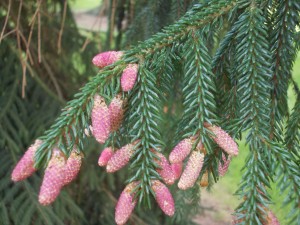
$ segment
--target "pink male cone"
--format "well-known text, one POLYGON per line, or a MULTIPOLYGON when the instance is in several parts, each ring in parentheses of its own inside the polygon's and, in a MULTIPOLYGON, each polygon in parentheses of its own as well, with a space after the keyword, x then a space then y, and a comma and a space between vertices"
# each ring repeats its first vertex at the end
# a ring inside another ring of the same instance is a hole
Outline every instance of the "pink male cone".
POLYGON ((103 97, 99 96, 100 95, 95 95, 94 100, 94 105, 92 111, 91 117, 92 121, 93 134, 95 138, 99 143, 103 144, 108 139, 110 132, 110 126, 111 128, 110 121, 110 113, 108 107, 107 107, 103 97))
POLYGON ((130 91, 134 86, 137 78, 138 72, 138 65, 136 64, 128 64, 128 65, 123 71, 121 78, 121 86, 123 91, 130 91))
POLYGON ((164 155, 158 152, 154 153, 161 159, 159 160, 157 159, 155 160, 159 167, 161 167, 161 169, 157 169, 158 174, 159 174, 166 184, 171 185, 175 182, 175 175, 170 164, 164 155))
POLYGON ((56 198, 59 194, 61 189, 63 186, 65 182, 65 168, 66 162, 65 157, 61 151, 57 149, 55 149, 54 148, 52 157, 46 169, 40 190, 39 197, 39 202, 43 205, 48 205, 52 203, 56 198))
POLYGON ((128 164, 129 161, 134 152, 134 146, 136 145, 131 143, 124 146, 120 149, 116 151, 109 161, 108 161, 106 169, 108 173, 112 173, 117 171, 119 170, 128 164))
POLYGON ((224 163, 223 164, 220 162, 219 161, 218 171, 220 176, 224 176, 227 173, 228 169, 229 166, 231 161, 231 157, 229 155, 227 159, 226 160, 226 156, 222 153, 222 159, 224 163))
POLYGON ((191 138, 187 138, 185 139, 184 139, 177 144, 171 152, 169 156, 169 159, 172 164, 174 163, 178 163, 183 161, 189 154, 190 153, 192 148, 193 142, 191 138))
POLYGON ((37 149, 39 148, 42 143, 42 141, 40 140, 36 140, 34 144, 30 146, 23 156, 19 161, 15 167, 12 173, 11 177, 12 181, 16 182, 19 181, 23 180, 32 175, 36 170, 34 167, 34 156, 37 149))
POLYGON ((203 165, 204 159, 204 154, 199 151, 193 151, 191 154, 186 166, 184 170, 178 183, 179 190, 180 189, 185 190, 192 187, 195 183, 197 179, 198 178, 203 165))
POLYGON ((217 126, 207 126, 207 130, 208 129, 213 132, 215 136, 213 138, 216 143, 226 152, 230 155, 236 156, 237 154, 238 156, 238 147, 235 141, 231 138, 229 134, 224 131, 224 130, 217 126))
POLYGON ((153 180, 155 181, 152 181, 152 188, 155 194, 155 197, 158 204, 161 209, 165 214, 169 216, 173 216, 175 212, 175 206, 173 197, 169 190, 164 184, 157 180, 153 180))
POLYGON ((81 153, 77 153, 76 149, 74 149, 71 153, 68 159, 67 160, 65 167, 65 176, 64 185, 66 185, 72 182, 77 176, 80 170, 80 169, 82 162, 83 154, 81 153))
POLYGON ((111 131, 115 131, 118 130, 122 122, 124 114, 123 103, 123 99, 122 101, 121 95, 116 95, 118 96, 114 97, 109 106, 111 129, 111 131))
POLYGON ((133 182, 129 184, 128 184, 121 194, 118 200, 115 210, 115 221, 117 224, 118 225, 122 225, 126 223, 135 207, 135 206, 137 202, 138 201, 134 200, 134 193, 132 193, 137 184, 137 182, 133 182))
POLYGON ((92 63, 96 66, 100 68, 102 68, 106 66, 110 65, 117 61, 122 57, 123 53, 124 52, 118 51, 108 51, 106 52, 100 53, 95 56, 92 60, 92 63))
POLYGON ((277 218, 274 213, 270 210, 269 210, 266 221, 267 222, 262 224, 265 225, 280 225, 280 224, 277 218))
POLYGON ((111 158, 113 156, 114 152, 111 147, 108 147, 104 149, 101 154, 98 160, 98 165, 101 166, 106 166, 108 162, 111 158))
POLYGON ((181 162, 177 163, 171 164, 171 167, 175 176, 175 180, 179 179, 182 173, 183 164, 184 163, 181 162))

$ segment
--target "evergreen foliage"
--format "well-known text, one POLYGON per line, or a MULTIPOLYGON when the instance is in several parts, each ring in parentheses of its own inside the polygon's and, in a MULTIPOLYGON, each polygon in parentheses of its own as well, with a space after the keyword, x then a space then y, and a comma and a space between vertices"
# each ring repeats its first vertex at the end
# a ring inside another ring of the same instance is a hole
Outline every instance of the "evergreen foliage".
MULTIPOLYGON (((62 224, 64 220, 72 224, 78 222, 92 224, 113 224, 111 201, 101 206, 94 202, 100 194, 102 200, 115 199, 128 183, 137 182, 131 193, 141 206, 130 219, 140 224, 192 224, 191 219, 195 212, 188 209, 193 207, 197 209, 201 186, 197 183, 187 191, 177 190, 176 185, 170 187, 174 197, 177 211, 171 219, 163 217, 161 212, 155 209, 149 212, 147 208, 153 208, 155 196, 152 181, 164 179, 159 175, 158 152, 168 155, 169 151, 184 139, 191 138, 192 142, 191 151, 201 151, 205 156, 203 167, 198 177, 199 182, 207 172, 209 188, 218 181, 220 176, 218 167, 224 163, 223 155, 228 158, 230 154, 215 138, 219 138, 212 128, 220 126, 234 138, 245 137, 249 150, 244 169, 244 174, 237 192, 241 202, 235 211, 234 224, 269 224, 270 205, 272 200, 268 192, 272 182, 277 183, 283 193, 288 193, 285 202, 291 209, 287 216, 290 225, 300 224, 300 177, 299 160, 300 92, 291 75, 292 66, 299 46, 300 4, 297 0, 276 0, 272 1, 254 0, 211 0, 192 5, 192 1, 172 1, 171 6, 162 1, 140 1, 133 10, 130 1, 120 1, 118 9, 134 13, 122 44, 119 34, 115 41, 117 47, 135 44, 126 50, 121 58, 112 64, 100 69, 97 75, 91 78, 65 107, 49 129, 41 137, 41 131, 49 125, 49 117, 55 118, 59 104, 46 93, 56 96, 38 77, 40 87, 33 86, 28 92, 26 104, 21 103, 18 87, 21 67, 16 65, 18 51, 27 52, 25 47, 14 48, 10 40, 4 39, 1 44, 4 71, 13 68, 15 76, 1 78, 1 89, 4 93, 0 100, 2 108, 0 115, 1 148, 4 153, 0 163, 6 170, 0 170, 1 178, 17 160, 17 154, 36 137, 44 142, 35 155, 35 166, 40 169, 47 167, 54 147, 58 147, 67 157, 75 147, 86 157, 82 170, 89 175, 83 176, 50 208, 37 205, 36 189, 39 179, 36 175, 28 182, 12 185, 7 176, 0 183, 0 195, 4 200, 0 205, 0 214, 5 224, 18 223, 22 220, 22 224, 62 224), (104 98, 107 106, 119 92, 127 102, 124 119, 118 130, 111 133, 104 146, 118 149, 129 143, 135 143, 128 167, 115 175, 97 174, 97 170, 87 164, 97 164, 93 159, 96 153, 87 147, 88 135, 94 133, 90 127, 92 110, 95 104, 94 97, 97 93, 104 98), (138 64, 138 76, 134 88, 128 92, 121 91, 120 77, 128 64, 138 64), (298 98, 290 116, 287 105, 287 90, 291 82, 298 98), (35 113, 50 106, 53 110, 34 121, 35 113), (73 188, 89 190, 89 196, 72 192, 73 188), (96 208, 95 212, 89 212, 91 208, 96 208), (137 29, 142 32, 135 36, 137 29), (162 28, 177 19, 173 24, 162 28), (143 18, 144 12, 150 12, 143 18), (154 33, 153 37, 144 40, 154 33), (11 50, 15 54, 7 54, 11 50), (4 192, 10 187, 9 193, 4 192)), ((66 68, 71 64, 71 51, 66 58, 66 68)), ((81 42, 81 37, 77 32, 72 43, 81 42)), ((227 144, 230 137, 220 138, 227 144)), ((110 16, 116 14, 111 6, 110 16)), ((112 41, 108 32, 108 45, 112 41)), ((86 61, 86 55, 79 60, 86 61)), ((59 90, 53 81, 54 89, 59 90)), ((111 1, 112 7, 116 1, 111 1)), ((80 81, 80 76, 74 76, 80 81)))

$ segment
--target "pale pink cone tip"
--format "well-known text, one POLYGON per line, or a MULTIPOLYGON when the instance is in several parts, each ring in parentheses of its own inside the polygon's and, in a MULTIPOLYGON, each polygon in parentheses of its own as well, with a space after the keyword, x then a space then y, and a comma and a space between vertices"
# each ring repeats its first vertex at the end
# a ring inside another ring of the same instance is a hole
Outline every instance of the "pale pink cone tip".
POLYGON ((113 149, 110 147, 108 147, 104 149, 101 154, 98 160, 98 165, 102 167, 102 166, 106 166, 109 160, 110 160, 114 153, 113 149))
POLYGON ((173 197, 171 193, 167 187, 164 184, 157 180, 153 180, 155 181, 152 181, 152 188, 155 194, 155 197, 156 201, 161 209, 165 214, 169 216, 173 216, 175 212, 175 205, 173 197))
POLYGON ((133 182, 129 184, 128 184, 123 191, 120 196, 117 203, 115 210, 115 221, 117 224, 118 225, 122 225, 126 223, 135 207, 135 206, 137 202, 138 201, 134 200, 134 193, 132 193, 132 192, 138 183, 137 182, 133 182))
POLYGON ((183 165, 183 164, 184 163, 181 162, 177 163, 171 164, 171 167, 175 176, 175 180, 179 179, 182 173, 183 165))
POLYGON ((219 162, 218 171, 220 176, 224 176, 227 172, 231 161, 231 157, 229 155, 227 159, 226 158, 225 154, 222 154, 222 159, 224 163, 222 165, 221 161, 219 162))
POLYGON ((106 51, 108 52, 103 52, 98 54, 92 59, 92 63, 96 66, 100 68, 102 68, 106 66, 110 65, 117 61, 122 57, 123 53, 124 52, 118 51, 106 51))
POLYGON ((106 170, 108 173, 112 173, 117 171, 119 170, 128 164, 129 161, 134 152, 134 147, 135 145, 131 143, 124 146, 120 149, 116 151, 110 159, 107 164, 106 170))
POLYGON ((82 162, 83 155, 82 153, 78 153, 76 149, 74 149, 71 153, 68 159, 67 160, 65 167, 65 176, 64 185, 66 185, 72 182, 77 176, 80 170, 80 169, 82 162))
POLYGON ((65 169, 66 161, 65 157, 61 151, 57 149, 54 149, 53 152, 52 157, 46 169, 40 190, 39 196, 39 200, 40 204, 44 205, 48 205, 52 203, 56 198, 59 194, 61 189, 63 186, 65 182, 65 169))
POLYGON ((103 97, 99 96, 100 95, 95 95, 94 100, 94 105, 92 111, 91 118, 92 122, 93 134, 95 138, 99 143, 103 144, 108 138, 109 137, 111 124, 110 123, 110 113, 108 107, 107 107, 103 97))
POLYGON ((217 126, 208 126, 207 128, 213 132, 215 136, 213 138, 216 143, 226 152, 230 155, 234 156, 238 155, 238 147, 236 143, 230 136, 230 135, 221 128, 217 126))
POLYGON ((37 149, 41 146, 42 142, 42 141, 37 139, 34 144, 30 146, 23 156, 19 161, 15 167, 12 173, 11 178, 14 182, 20 181, 25 179, 32 175, 36 170, 34 167, 34 156, 37 149))
POLYGON ((270 209, 267 216, 266 224, 265 222, 263 225, 280 225, 279 221, 275 215, 270 209))
POLYGON ((109 106, 110 118, 111 127, 111 131, 115 131, 118 130, 122 122, 124 114, 123 104, 123 100, 121 97, 121 95, 116 95, 118 96, 114 97, 109 106))
POLYGON ((181 162, 188 156, 191 151, 193 143, 192 139, 191 138, 188 138, 184 139, 177 144, 171 152, 169 156, 169 159, 171 163, 177 163, 181 162))
POLYGON ((171 185, 175 182, 175 175, 169 162, 164 155, 158 152, 155 152, 155 154, 161 159, 159 160, 157 159, 155 160, 159 167, 161 167, 161 169, 157 169, 157 171, 158 173, 166 184, 171 185))
POLYGON ((180 189, 185 190, 192 187, 194 185, 198 178, 202 168, 204 160, 204 154, 199 151, 193 151, 190 156, 186 166, 184 170, 178 183, 179 190, 180 189))
POLYGON ((121 78, 121 86, 123 91, 131 91, 134 86, 137 78, 138 72, 138 65, 136 64, 129 64, 123 71, 121 78))

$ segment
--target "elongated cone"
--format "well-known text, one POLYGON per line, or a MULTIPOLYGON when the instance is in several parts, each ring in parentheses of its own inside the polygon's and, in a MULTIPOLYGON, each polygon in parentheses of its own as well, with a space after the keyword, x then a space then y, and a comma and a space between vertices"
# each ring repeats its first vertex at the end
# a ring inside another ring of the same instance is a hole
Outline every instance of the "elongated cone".
POLYGON ((175 182, 175 175, 170 164, 164 155, 158 152, 155 152, 155 154, 161 159, 159 160, 157 159, 155 160, 159 167, 161 167, 161 169, 157 169, 157 171, 158 173, 166 184, 171 185, 175 182))
POLYGON ((16 182, 19 181, 23 180, 32 175, 36 170, 34 167, 34 156, 37 149, 39 148, 42 143, 42 141, 40 140, 36 140, 34 144, 30 146, 23 156, 19 161, 15 167, 12 173, 11 177, 12 181, 16 182))
POLYGON ((115 131, 118 130, 122 122, 124 114, 123 104, 123 100, 121 97, 121 95, 116 95, 118 96, 114 97, 109 106, 110 117, 111 123, 110 121, 111 127, 111 131, 115 131))
POLYGON ((190 153, 192 148, 193 142, 191 138, 188 138, 184 139, 177 144, 171 152, 169 156, 169 159, 172 164, 174 163, 178 163, 183 161, 190 153))
POLYGON ((106 166, 109 160, 110 160, 114 153, 113 149, 110 147, 108 147, 104 149, 101 154, 98 160, 98 165, 101 166, 106 166))
POLYGON ((66 161, 65 157, 61 151, 57 149, 54 149, 53 152, 52 157, 46 169, 40 190, 39 197, 39 202, 43 205, 48 205, 52 203, 56 198, 59 194, 61 189, 65 183, 65 169, 66 161))
POLYGON ((169 190, 164 184, 157 180, 153 180, 155 181, 152 181, 152 188, 155 194, 156 201, 161 209, 165 214, 169 216, 173 216, 175 212, 175 206, 173 197, 169 190))
POLYGON ((266 220, 266 222, 262 224, 265 225, 280 225, 280 224, 277 218, 274 213, 270 210, 269 209, 268 214, 266 220))
POLYGON ((83 155, 82 153, 78 153, 76 149, 73 149, 68 159, 67 160, 65 167, 65 176, 64 185, 66 185, 72 182, 77 176, 80 170, 80 169, 82 162, 83 155))
POLYGON ((171 167, 175 176, 175 180, 179 179, 182 173, 183 164, 184 163, 181 162, 177 163, 171 164, 171 167))
POLYGON ((122 57, 123 53, 124 52, 118 51, 107 51, 98 54, 92 59, 92 63, 96 66, 100 68, 102 68, 106 66, 110 65, 117 61, 122 57))
POLYGON ((119 170, 128 164, 129 161, 134 152, 135 143, 131 143, 124 146, 120 149, 116 151, 108 162, 107 165, 106 170, 108 173, 112 173, 115 172, 119 170))
POLYGON ((134 86, 137 78, 138 72, 138 65, 136 64, 128 64, 128 65, 123 71, 121 78, 121 86, 123 91, 130 91, 134 86))
POLYGON ((215 136, 213 138, 216 143, 226 152, 230 155, 234 156, 238 155, 238 147, 235 141, 231 138, 229 134, 227 133, 221 128, 217 126, 214 126, 206 125, 209 130, 213 132, 215 136))
POLYGON ((103 144, 108 139, 110 132, 110 126, 111 128, 110 121, 110 113, 108 107, 107 107, 103 97, 99 96, 100 95, 95 95, 94 100, 94 105, 92 111, 91 118, 92 122, 93 134, 95 138, 99 143, 103 144))
POLYGON ((231 157, 229 155, 227 159, 226 158, 225 154, 222 154, 222 159, 224 163, 223 164, 220 162, 219 161, 218 171, 220 176, 224 176, 227 173, 228 169, 229 166, 231 161, 231 157))
POLYGON ((204 154, 197 150, 198 151, 193 151, 190 156, 186 166, 184 170, 178 183, 179 190, 180 189, 185 190, 192 187, 195 183, 199 175, 203 165, 204 159, 204 154))
POLYGON ((200 181, 200 186, 203 187, 207 187, 209 183, 208 177, 208 173, 206 170, 202 177, 200 181))
POLYGON ((135 206, 137 202, 138 201, 134 200, 134 193, 132 193, 132 192, 138 183, 139 182, 133 182, 129 184, 128 184, 123 191, 120 196, 117 203, 115 210, 115 221, 117 225, 123 225, 126 223, 135 207, 135 206))

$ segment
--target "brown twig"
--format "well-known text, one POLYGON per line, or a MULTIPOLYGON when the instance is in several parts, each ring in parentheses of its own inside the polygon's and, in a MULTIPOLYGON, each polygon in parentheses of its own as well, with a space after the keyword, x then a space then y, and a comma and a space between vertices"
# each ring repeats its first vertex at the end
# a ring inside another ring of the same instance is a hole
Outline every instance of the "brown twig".
POLYGON ((61 27, 59 33, 57 45, 58 50, 58 54, 62 53, 61 52, 61 43, 64 27, 66 15, 67 5, 67 0, 64 0, 63 16, 62 19, 61 27))
POLYGON ((111 12, 110 21, 110 30, 109 43, 111 44, 113 39, 114 29, 115 23, 114 23, 116 8, 116 0, 112 0, 111 12))
MULTIPOLYGON (((38 62, 40 63, 42 62, 41 51, 41 20, 40 11, 39 9, 37 14, 38 16, 38 62)), ((41 3, 42 0, 37 0, 41 3)))
POLYGON ((7 24, 10 12, 11 6, 11 0, 9 0, 8 8, 7 13, 5 20, 4 25, 2 29, 2 31, 0 37, 0 44, 3 38, 4 34, 7 24))

